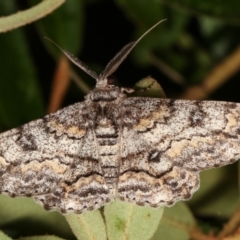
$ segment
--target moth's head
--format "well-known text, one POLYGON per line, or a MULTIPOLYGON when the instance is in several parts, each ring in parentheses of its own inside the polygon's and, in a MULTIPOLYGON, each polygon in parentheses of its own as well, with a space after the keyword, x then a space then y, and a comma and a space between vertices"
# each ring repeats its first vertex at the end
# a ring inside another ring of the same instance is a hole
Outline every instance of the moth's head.
POLYGON ((89 98, 94 102, 100 102, 98 101, 104 102, 108 102, 113 101, 119 98, 119 97, 123 97, 126 95, 122 93, 121 89, 117 86, 114 85, 114 81, 113 78, 107 77, 109 78, 102 78, 97 79, 96 87, 87 95, 87 98, 89 98))
POLYGON ((96 79, 96 88, 111 88, 111 86, 114 86, 114 81, 112 81, 112 78, 108 77, 106 78, 102 78, 102 79, 100 78, 96 79))

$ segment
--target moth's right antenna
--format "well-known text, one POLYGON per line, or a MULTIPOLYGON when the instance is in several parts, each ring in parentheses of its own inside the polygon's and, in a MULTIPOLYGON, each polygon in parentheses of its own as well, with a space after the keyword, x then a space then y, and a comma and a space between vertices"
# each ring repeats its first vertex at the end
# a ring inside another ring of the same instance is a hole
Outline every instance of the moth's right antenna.
POLYGON ((124 60, 136 45, 139 41, 153 29, 158 25, 164 21, 168 20, 166 19, 164 19, 158 22, 143 34, 137 41, 133 42, 131 42, 122 48, 113 59, 109 62, 104 70, 99 76, 99 80, 101 80, 105 79, 109 76, 114 72, 116 71, 116 70, 119 66, 124 60))
POLYGON ((76 57, 71 53, 68 51, 63 49, 52 40, 50 38, 44 37, 46 39, 50 41, 51 42, 62 51, 67 58, 80 68, 85 72, 92 77, 97 81, 98 77, 98 75, 85 64, 76 57))

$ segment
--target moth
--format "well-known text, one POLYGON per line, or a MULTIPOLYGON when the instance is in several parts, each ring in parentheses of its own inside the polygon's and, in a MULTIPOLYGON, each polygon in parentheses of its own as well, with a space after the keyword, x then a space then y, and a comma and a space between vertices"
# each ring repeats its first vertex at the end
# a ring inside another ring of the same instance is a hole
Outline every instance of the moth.
POLYGON ((12 196, 31 196, 48 210, 58 210, 64 213, 73 212, 79 214, 85 211, 96 209, 117 199, 134 203, 142 206, 147 205, 153 207, 170 206, 180 200, 189 199, 199 186, 199 172, 206 169, 218 167, 235 162, 240 158, 240 103, 209 101, 195 101, 133 97, 126 97, 126 90, 113 85, 108 78, 119 66, 138 42, 150 31, 162 21, 160 21, 140 37, 137 41, 127 44, 108 64, 103 72, 99 76, 66 50, 60 49, 71 61, 96 80, 96 87, 85 97, 85 101, 77 103, 19 127, 0 134, 0 192, 12 196))

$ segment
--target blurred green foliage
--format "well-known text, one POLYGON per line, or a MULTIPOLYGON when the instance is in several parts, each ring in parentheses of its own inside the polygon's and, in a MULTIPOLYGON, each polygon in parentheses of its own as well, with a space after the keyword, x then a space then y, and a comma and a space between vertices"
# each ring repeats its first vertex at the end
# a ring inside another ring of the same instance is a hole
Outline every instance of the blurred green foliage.
POLYGON ((184 10, 188 12, 200 15, 208 15, 221 19, 225 19, 223 20, 238 24, 240 23, 239 14, 239 10, 240 4, 238 1, 232 0, 228 1, 220 0, 204 1, 198 0, 194 1, 184 0, 173 0, 169 1, 165 0, 160 0, 157 2, 160 2, 172 7, 179 9, 184 10))
MULTIPOLYGON (((42 38, 48 36, 62 47, 77 55, 92 68, 100 72, 115 53, 128 42, 135 40, 147 29, 162 18, 169 19, 155 29, 138 44, 131 55, 115 74, 121 85, 132 87, 138 80, 151 74, 162 86, 167 96, 177 98, 185 89, 194 84, 200 84, 213 68, 226 59, 239 45, 240 2, 236 0, 222 1, 213 1, 203 0, 199 1, 161 0, 94 0, 90 1, 76 0, 67 0, 65 4, 48 16, 21 28, 5 33, 0 34, 0 130, 4 131, 45 115, 48 102, 53 74, 59 51, 42 38)), ((190 202, 178 204, 164 213, 162 221, 153 239, 185 239, 190 239, 188 228, 178 228, 178 223, 196 226, 198 220, 203 220, 203 226, 209 224, 209 217, 223 221, 232 215, 238 204, 237 164, 227 167, 206 171, 201 174, 201 187, 190 202)), ((44 239, 42 238, 23 238, 27 236, 50 234, 69 239, 76 239, 65 219, 61 214, 54 212, 48 213, 30 199, 12 199, 1 195, 0 202, 0 226, 3 232, 0 232, 0 239, 9 239, 5 234, 14 238, 23 236, 21 239, 44 239)), ((228 76, 230 80, 210 95, 209 99, 240 102, 239 87, 240 89, 239 71, 232 76, 228 76)), ((10 1, 0 0, 0 16, 6 16, 30 7, 40 2, 36 0, 22 1, 10 1)), ((84 94, 72 83, 64 101, 65 105, 81 100, 84 94)), ((95 82, 78 69, 77 73, 93 88, 95 82)), ((50 236, 49 239, 59 239, 50 236)))

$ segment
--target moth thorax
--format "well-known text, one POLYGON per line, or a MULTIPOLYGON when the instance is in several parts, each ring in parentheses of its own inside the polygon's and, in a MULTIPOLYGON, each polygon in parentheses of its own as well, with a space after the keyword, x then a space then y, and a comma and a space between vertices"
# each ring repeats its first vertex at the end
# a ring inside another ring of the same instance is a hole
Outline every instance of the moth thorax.
POLYGON ((95 102, 104 101, 108 102, 113 101, 117 99, 121 93, 120 89, 117 87, 115 87, 113 88, 97 89, 93 90, 90 94, 90 99, 95 102))

